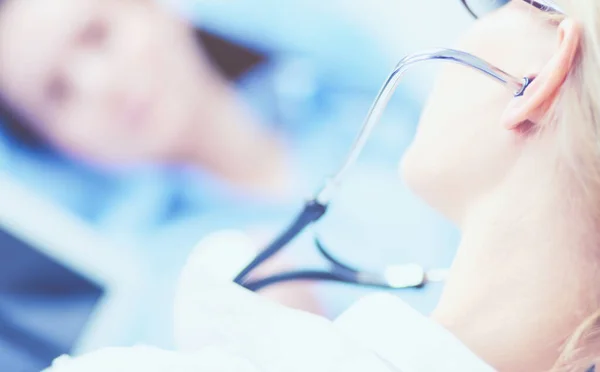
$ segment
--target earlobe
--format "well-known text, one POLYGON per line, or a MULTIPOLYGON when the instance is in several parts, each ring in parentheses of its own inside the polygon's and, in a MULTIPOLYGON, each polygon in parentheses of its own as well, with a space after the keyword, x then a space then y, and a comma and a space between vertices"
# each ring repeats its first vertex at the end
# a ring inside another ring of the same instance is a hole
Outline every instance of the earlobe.
POLYGON ((535 124, 543 117, 547 109, 552 104, 573 66, 581 38, 582 31, 580 25, 572 19, 567 18, 560 23, 557 30, 558 44, 555 51, 549 60, 537 73, 529 77, 533 80, 522 95, 513 99, 504 112, 502 119, 502 123, 505 128, 511 130, 517 129, 522 125, 528 122, 528 125, 535 124))

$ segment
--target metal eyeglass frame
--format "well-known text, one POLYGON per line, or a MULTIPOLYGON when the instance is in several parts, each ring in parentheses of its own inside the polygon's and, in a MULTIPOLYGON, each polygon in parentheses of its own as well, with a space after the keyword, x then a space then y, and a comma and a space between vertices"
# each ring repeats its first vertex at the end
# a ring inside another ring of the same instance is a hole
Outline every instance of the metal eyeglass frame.
MULTIPOLYGON (((565 14, 557 6, 549 4, 549 1, 524 0, 523 1, 540 10, 548 13, 565 14)), ((478 18, 478 16, 474 10, 469 6, 469 0, 461 0, 462 3, 467 10, 473 17, 478 18)), ((500 4, 499 8, 500 7, 505 4, 500 4)), ((489 1, 491 0, 486 0, 489 1)))
MULTIPOLYGON (((335 175, 327 181, 314 197, 305 202, 304 206, 293 222, 246 266, 235 278, 236 283, 252 291, 258 291, 268 286, 289 281, 308 280, 340 282, 353 285, 392 289, 419 288, 429 282, 443 280, 443 273, 432 271, 427 272, 421 266, 414 264, 389 266, 381 272, 372 272, 360 270, 344 263, 329 253, 319 241, 315 240, 317 249, 330 265, 329 270, 316 270, 310 269, 289 271, 258 279, 253 279, 249 276, 254 270, 279 252, 310 225, 316 222, 326 213, 328 206, 346 175, 358 159, 372 131, 380 119, 399 83, 401 78, 408 69, 424 62, 437 61, 450 62, 461 65, 479 72, 493 79, 512 91, 515 97, 519 97, 525 92, 531 81, 528 77, 518 78, 473 55, 453 49, 436 49, 407 56, 398 63, 381 88, 344 162, 335 175)), ((542 10, 558 12, 558 10, 536 1, 523 0, 542 10)), ((461 1, 466 5, 465 0, 461 1)))

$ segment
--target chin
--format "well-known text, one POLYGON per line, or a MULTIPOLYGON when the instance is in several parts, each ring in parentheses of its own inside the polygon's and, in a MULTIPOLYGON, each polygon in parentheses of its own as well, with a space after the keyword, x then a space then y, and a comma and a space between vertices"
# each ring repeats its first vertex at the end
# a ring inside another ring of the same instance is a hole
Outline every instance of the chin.
POLYGON ((412 143, 402 157, 399 164, 399 172, 401 177, 410 189, 416 194, 420 196, 422 191, 428 182, 426 172, 426 167, 423 163, 423 157, 418 155, 414 145, 412 143))
POLYGON ((446 217, 452 219, 452 214, 448 207, 448 198, 449 200, 448 188, 444 181, 448 178, 442 176, 443 171, 439 168, 440 162, 433 159, 425 154, 419 153, 415 147, 411 145, 402 158, 399 165, 399 171, 401 176, 405 183, 413 193, 431 207, 439 212, 446 217))

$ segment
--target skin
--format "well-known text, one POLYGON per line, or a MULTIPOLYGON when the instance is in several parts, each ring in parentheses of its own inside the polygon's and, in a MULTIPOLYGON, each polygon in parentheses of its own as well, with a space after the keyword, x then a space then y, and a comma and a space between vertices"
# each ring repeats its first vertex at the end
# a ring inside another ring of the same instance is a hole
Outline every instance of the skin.
POLYGON ((522 98, 515 98, 504 86, 463 67, 449 64, 441 73, 420 122, 418 132, 402 162, 402 172, 415 192, 457 224, 462 231, 462 240, 442 298, 432 318, 445 326, 486 361, 501 371, 547 371, 557 358, 560 346, 583 319, 600 305, 593 284, 598 281, 596 251, 598 239, 593 207, 576 196, 582 194, 574 174, 560 167, 559 132, 543 115, 556 97, 574 63, 574 57, 581 38, 581 26, 569 18, 556 25, 543 18, 542 13, 522 1, 514 1, 502 8, 478 20, 459 42, 458 48, 472 53, 517 76, 531 76, 536 78, 522 98))
POLYGON ((5 0, 0 10, 0 95, 24 119, 30 128, 54 147, 76 159, 107 170, 124 169, 146 164, 171 163, 190 165, 207 169, 233 184, 255 191, 280 192, 287 184, 283 165, 284 153, 279 140, 258 128, 250 111, 237 101, 231 88, 216 71, 195 38, 192 27, 154 1, 144 0, 5 0))

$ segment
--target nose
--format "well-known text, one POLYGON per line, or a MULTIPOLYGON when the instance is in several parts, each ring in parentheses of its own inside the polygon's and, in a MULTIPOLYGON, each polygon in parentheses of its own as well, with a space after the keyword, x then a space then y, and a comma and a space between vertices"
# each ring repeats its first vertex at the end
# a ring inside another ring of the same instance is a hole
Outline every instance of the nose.
POLYGON ((116 126, 120 123, 134 123, 140 121, 145 110, 143 99, 145 91, 139 91, 143 88, 134 83, 135 78, 133 75, 134 71, 126 69, 124 64, 117 61, 112 61, 104 55, 89 53, 78 57, 70 69, 69 74, 73 88, 78 96, 78 100, 89 109, 93 109, 108 117, 116 126))
POLYGON ((85 100, 89 99, 96 102, 101 102, 107 99, 115 89, 115 82, 114 69, 107 63, 106 59, 99 55, 87 53, 76 56, 69 67, 68 74, 72 88, 77 94, 81 98, 85 100))

